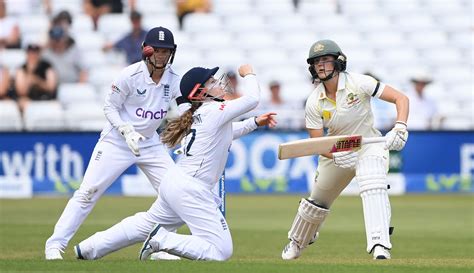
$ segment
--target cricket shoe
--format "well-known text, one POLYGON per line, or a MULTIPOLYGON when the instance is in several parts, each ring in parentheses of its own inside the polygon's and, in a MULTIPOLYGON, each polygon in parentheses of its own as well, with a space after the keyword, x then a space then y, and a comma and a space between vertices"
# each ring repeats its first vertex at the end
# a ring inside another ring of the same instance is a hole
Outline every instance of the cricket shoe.
POLYGON ((83 257, 81 249, 79 245, 75 245, 77 246, 74 246, 74 252, 77 259, 85 260, 85 258, 83 257))
POLYGON ((290 241, 284 248, 281 255, 282 259, 286 260, 297 259, 301 254, 302 249, 293 241, 291 239, 290 241))
POLYGON ((375 247, 373 253, 373 259, 378 260, 387 259, 391 259, 391 256, 389 250, 388 250, 382 246, 378 245, 376 246, 375 247))
POLYGON ((160 251, 158 242, 152 241, 154 242, 150 242, 157 233, 162 226, 158 223, 149 234, 142 247, 139 256, 139 260, 143 261, 148 259, 152 253, 160 251))
POLYGON ((160 252, 153 253, 151 254, 150 259, 151 260, 181 260, 181 258, 179 256, 173 255, 163 251, 158 251, 160 252))
POLYGON ((60 249, 56 248, 49 248, 45 250, 45 259, 48 260, 61 260, 63 259, 62 255, 62 251, 60 249))

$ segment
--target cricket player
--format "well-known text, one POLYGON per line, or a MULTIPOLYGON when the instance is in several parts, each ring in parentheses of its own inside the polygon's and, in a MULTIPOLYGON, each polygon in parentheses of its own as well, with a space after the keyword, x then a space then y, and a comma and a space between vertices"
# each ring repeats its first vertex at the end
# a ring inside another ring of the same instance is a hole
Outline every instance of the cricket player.
POLYGON ((108 122, 102 132, 93 152, 82 183, 67 204, 55 227, 52 236, 47 240, 45 248, 45 258, 49 260, 62 259, 62 255, 71 239, 106 189, 128 168, 133 164, 137 164, 140 169, 144 172, 157 192, 163 176, 168 168, 174 163, 161 141, 156 131, 166 116, 171 101, 180 96, 179 85, 180 77, 170 68, 177 48, 172 32, 164 27, 155 27, 148 32, 143 43, 143 60, 124 68, 120 74, 113 83, 105 101, 104 111, 108 122))
POLYGON ((273 118, 274 113, 268 113, 239 122, 231 122, 235 118, 250 111, 257 106, 260 96, 260 89, 251 65, 243 65, 238 69, 245 86, 243 94, 240 98, 224 102, 224 96, 232 93, 225 74, 217 80, 213 76, 219 68, 208 69, 200 67, 193 68, 184 75, 180 84, 182 94, 181 103, 191 102, 190 107, 180 118, 169 123, 162 135, 162 142, 171 147, 181 143, 182 155, 177 161, 177 166, 170 168, 161 183, 159 197, 147 212, 141 212, 127 218, 105 231, 97 233, 78 244, 75 248, 78 258, 85 259, 97 259, 107 254, 134 243, 146 241, 140 255, 140 259, 145 260, 154 252, 163 251, 182 257, 195 260, 226 260, 232 255, 233 249, 232 240, 228 225, 219 208, 219 197, 212 191, 224 169, 232 140, 250 132, 262 125, 276 126, 276 122, 273 118), (193 235, 184 235, 168 232, 186 223, 193 235))
POLYGON ((402 150, 408 138, 407 123, 409 102, 407 97, 392 87, 376 80, 372 77, 345 71, 347 58, 336 43, 330 40, 319 40, 311 46, 307 61, 313 80, 321 81, 308 98, 306 105, 306 124, 310 137, 316 138, 324 135, 324 128, 327 128, 327 136, 346 135, 361 135, 365 137, 381 136, 380 132, 373 127, 374 120, 370 104, 371 97, 396 104, 397 119, 392 130, 386 134, 386 143, 364 145, 359 152, 343 152, 320 155, 314 183, 309 197, 301 200, 293 223, 288 233, 289 242, 282 251, 282 258, 286 260, 298 258, 306 247, 317 239, 319 231, 334 201, 354 177, 358 183, 363 206, 368 252, 373 254, 373 259, 391 259, 389 251, 392 247, 389 235, 391 211, 387 190, 389 186, 387 180, 389 150, 402 150))

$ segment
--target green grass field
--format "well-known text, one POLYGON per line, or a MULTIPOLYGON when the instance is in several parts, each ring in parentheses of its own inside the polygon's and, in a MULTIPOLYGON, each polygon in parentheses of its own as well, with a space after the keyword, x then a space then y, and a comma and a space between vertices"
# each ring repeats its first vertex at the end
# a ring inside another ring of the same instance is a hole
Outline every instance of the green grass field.
POLYGON ((392 222, 394 226, 392 260, 374 261, 365 251, 365 238, 361 200, 357 197, 342 197, 336 201, 322 231, 318 243, 309 247, 300 259, 292 261, 282 261, 280 257, 281 249, 287 243, 286 235, 297 207, 299 196, 228 196, 228 220, 234 240, 234 256, 227 262, 168 261, 138 261, 137 256, 141 245, 137 244, 97 261, 81 261, 74 258, 72 246, 97 231, 105 229, 128 215, 147 209, 154 199, 147 198, 103 197, 69 245, 63 261, 43 261, 44 242, 52 232, 55 223, 68 200, 61 198, 37 198, 25 200, 0 200, 0 272, 189 272, 312 272, 352 272, 474 272, 474 195, 400 196, 392 198, 392 222))

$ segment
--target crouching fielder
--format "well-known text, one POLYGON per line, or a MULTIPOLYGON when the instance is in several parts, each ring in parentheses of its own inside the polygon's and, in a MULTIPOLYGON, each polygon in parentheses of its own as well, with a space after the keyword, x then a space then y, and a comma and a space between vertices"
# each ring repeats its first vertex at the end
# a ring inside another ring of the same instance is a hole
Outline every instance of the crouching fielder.
POLYGON ((225 219, 219 209, 219 198, 212 191, 224 169, 232 140, 252 131, 260 125, 276 125, 271 113, 239 122, 232 122, 233 119, 255 108, 259 102, 260 90, 251 66, 244 65, 239 68, 239 74, 244 78, 245 91, 242 97, 229 101, 224 101, 224 95, 229 89, 225 76, 217 80, 212 77, 218 69, 193 68, 184 75, 180 84, 182 96, 179 102, 191 102, 191 107, 178 119, 169 123, 161 138, 164 143, 171 147, 181 143, 183 152, 176 165, 166 173, 161 183, 159 197, 148 211, 139 213, 125 219, 109 229, 95 234, 75 247, 79 257, 85 259, 96 259, 121 248, 137 242, 145 242, 139 258, 145 261, 153 252, 164 251, 178 256, 196 260, 226 260, 232 255, 233 249, 231 235, 225 219), (192 235, 182 235, 169 232, 183 224, 187 224, 192 235))
POLYGON ((374 259, 390 259, 389 251, 392 247, 389 234, 391 211, 387 190, 388 186, 386 178, 388 170, 388 150, 401 150, 404 146, 408 136, 406 123, 408 115, 408 98, 395 89, 368 76, 345 72, 346 57, 335 42, 328 40, 321 40, 311 46, 307 60, 313 79, 321 82, 308 98, 306 106, 306 126, 311 137, 322 137, 324 127, 328 128, 328 135, 361 135, 365 137, 374 137, 382 134, 373 127, 373 116, 370 105, 371 96, 396 104, 397 120, 393 129, 387 134, 385 143, 365 145, 359 152, 342 152, 331 154, 322 154, 319 158, 319 163, 310 197, 301 200, 294 222, 288 234, 290 241, 283 250, 282 259, 297 259, 306 247, 317 239, 321 227, 333 202, 354 177, 358 183, 363 206, 368 252, 373 254, 374 259))

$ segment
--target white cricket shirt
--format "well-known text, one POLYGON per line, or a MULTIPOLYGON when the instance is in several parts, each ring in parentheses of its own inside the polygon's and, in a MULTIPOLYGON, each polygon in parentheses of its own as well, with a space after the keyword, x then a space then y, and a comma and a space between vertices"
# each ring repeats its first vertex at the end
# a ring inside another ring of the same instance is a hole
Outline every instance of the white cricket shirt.
POLYGON ((244 90, 243 94, 240 98, 233 100, 221 102, 214 101, 210 102, 206 102, 194 112, 193 121, 190 133, 182 140, 183 150, 183 155, 178 158, 177 165, 187 174, 198 179, 206 186, 210 189, 217 183, 224 170, 231 145, 233 139, 241 136, 257 128, 253 117, 240 122, 232 122, 233 119, 255 108, 258 104, 260 97, 260 88, 254 75, 248 75, 243 78, 244 90))
POLYGON ((360 74, 345 72, 341 72, 339 75, 336 97, 336 102, 326 96, 326 91, 323 83, 319 84, 313 91, 306 102, 306 127, 309 129, 315 129, 328 128, 328 135, 350 135, 359 134, 366 137, 380 136, 381 134, 378 130, 374 128, 374 119, 371 107, 370 100, 373 96, 379 98, 385 87, 385 84, 379 82, 372 77, 360 74))
POLYGON ((112 141, 117 144, 126 145, 125 139, 120 134, 117 129, 121 125, 128 123, 132 124, 136 131, 146 137, 146 140, 139 142, 139 148, 148 147, 160 143, 159 136, 156 131, 167 114, 171 101, 180 95, 180 91, 179 86, 180 78, 170 67, 165 70, 159 83, 157 84, 151 79, 146 65, 144 61, 140 61, 129 66, 123 69, 120 74, 114 81, 108 94, 105 100, 104 111, 108 122, 103 130, 101 134, 101 139, 112 141))

